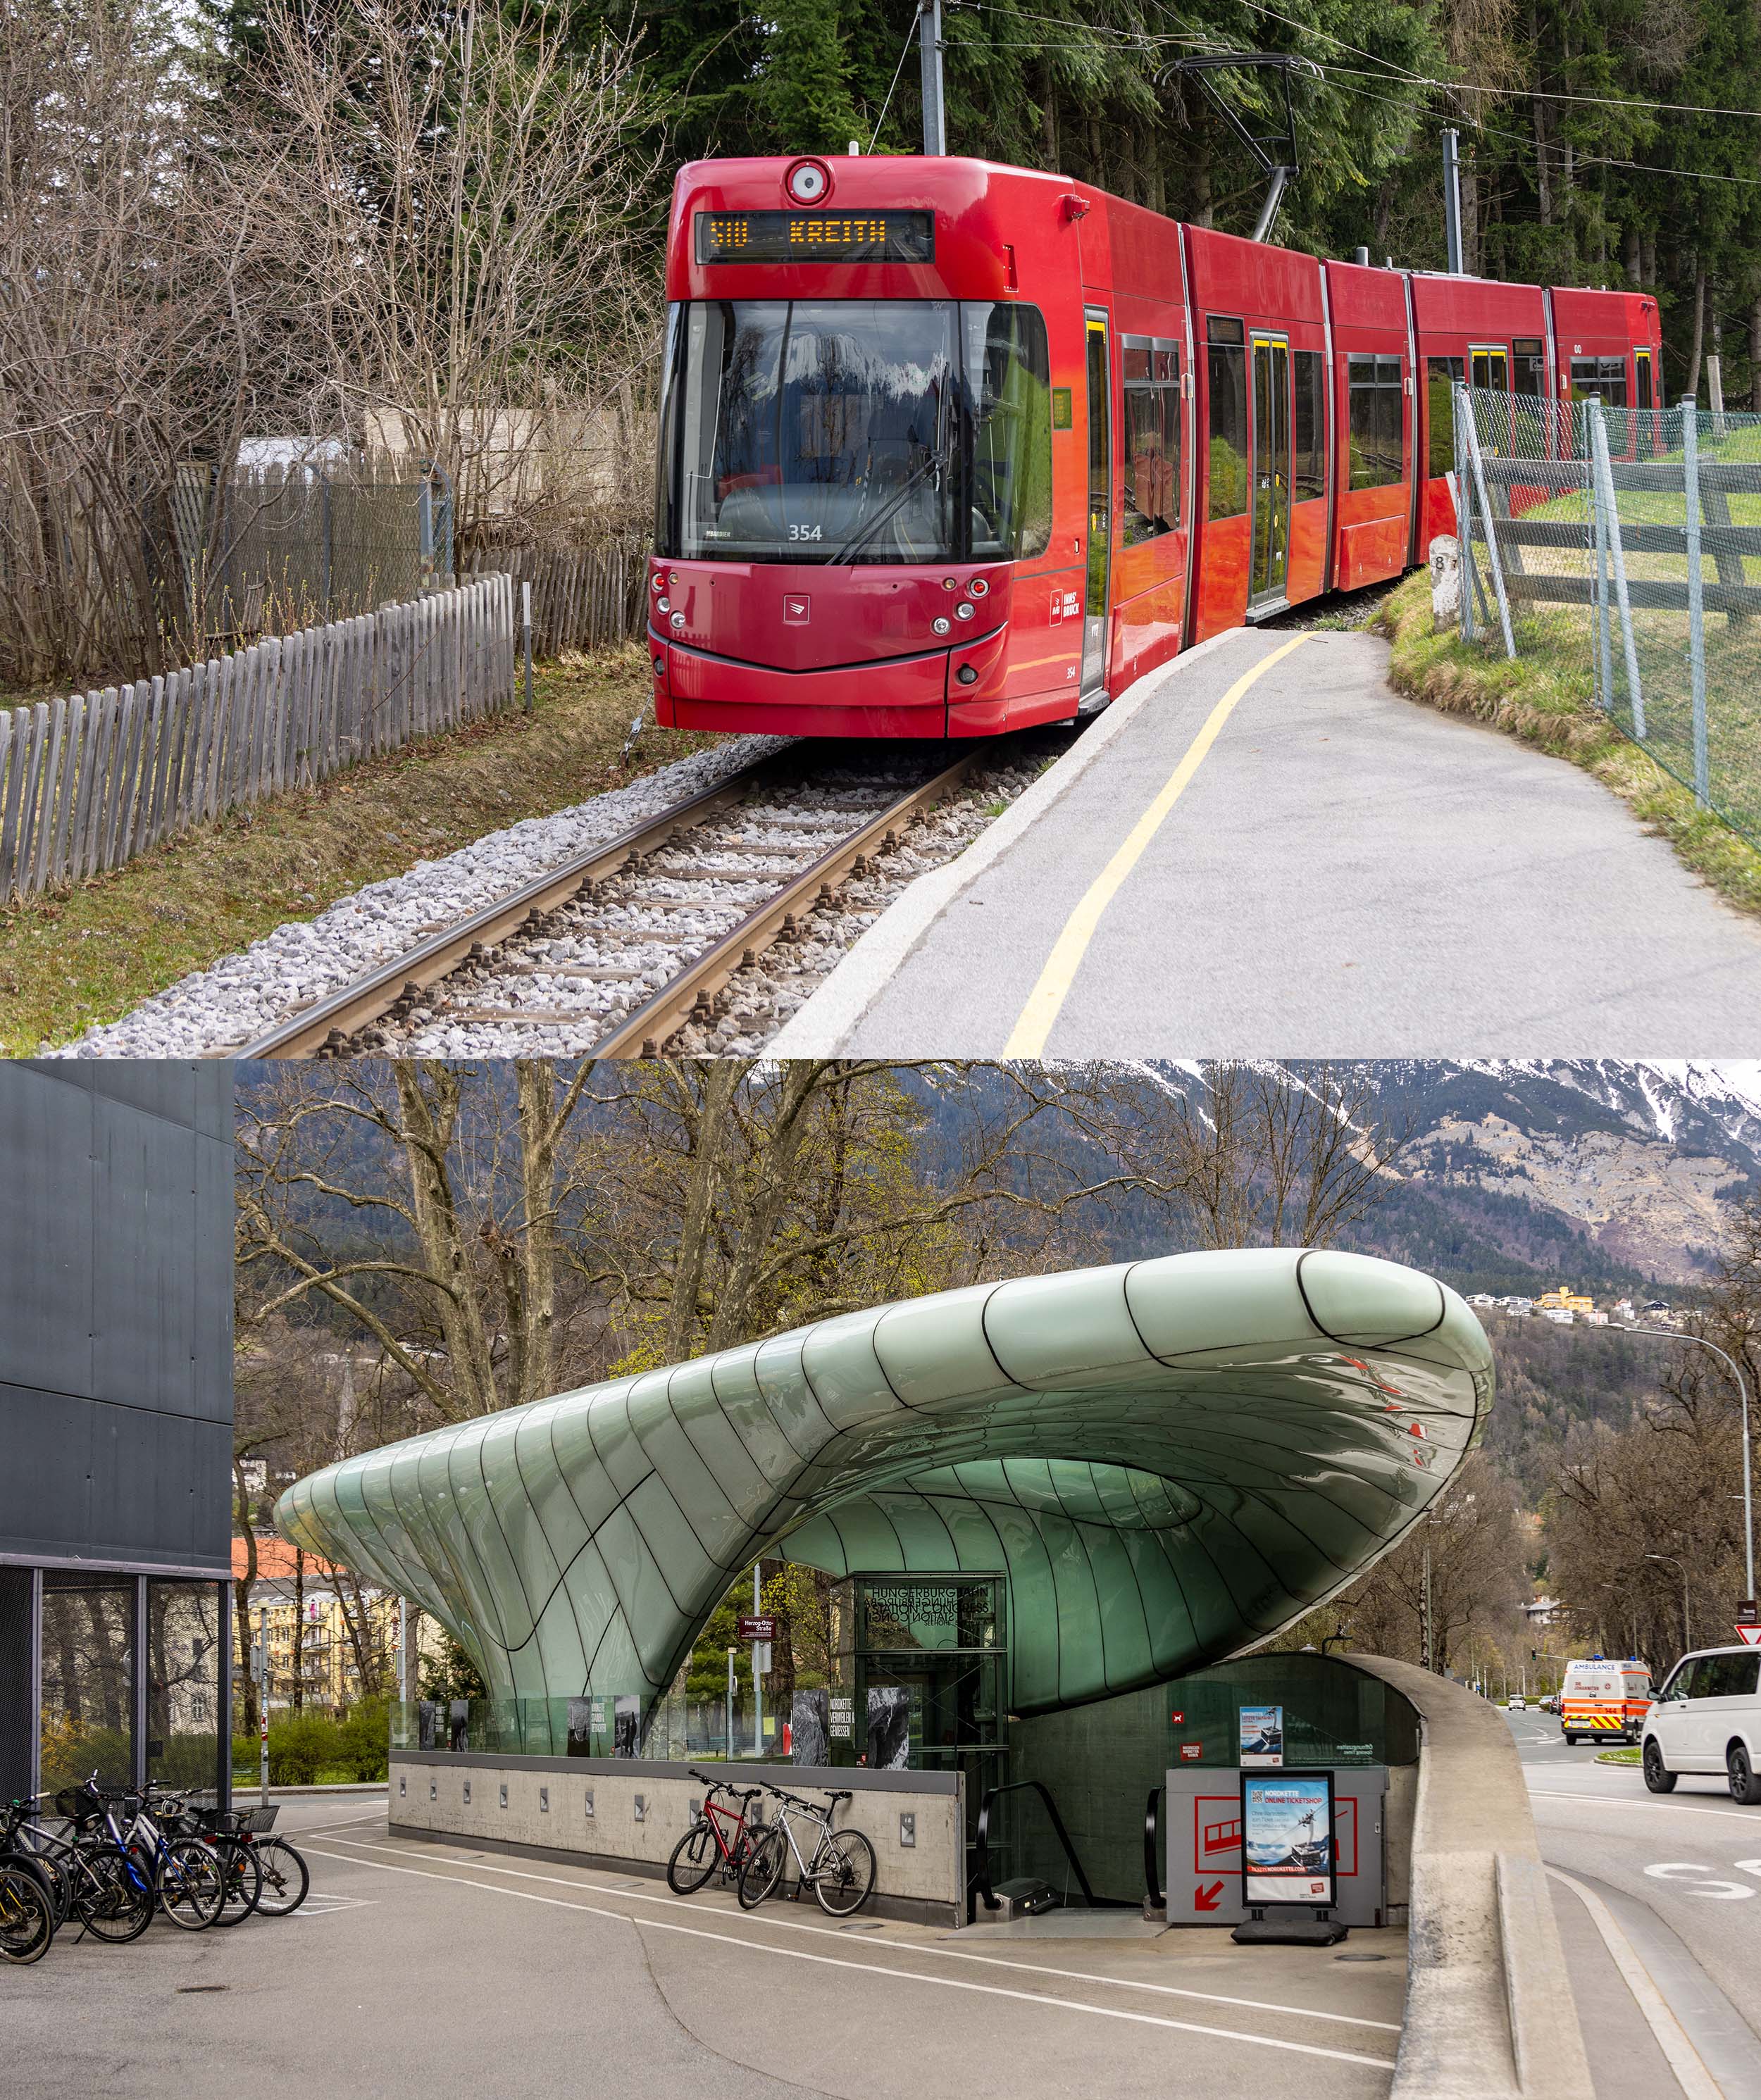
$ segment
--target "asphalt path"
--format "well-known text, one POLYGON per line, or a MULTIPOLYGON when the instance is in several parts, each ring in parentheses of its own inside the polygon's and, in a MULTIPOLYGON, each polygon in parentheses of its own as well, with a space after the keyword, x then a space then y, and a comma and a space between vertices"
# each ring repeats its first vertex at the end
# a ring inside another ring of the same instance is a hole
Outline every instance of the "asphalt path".
POLYGON ((867 1054, 1092 1057, 1251 1055, 1653 1057, 1749 1053, 1761 1033, 1761 925, 1726 907, 1595 779, 1498 732, 1399 698, 1386 682, 1387 645, 1363 632, 1247 631, 1156 674, 1091 761, 1066 757, 1071 784, 1008 844, 973 848, 970 879, 872 984, 866 957, 885 953, 885 919, 829 981, 821 1012, 859 999, 855 1016, 832 1025, 837 1048, 867 1054))
POLYGON ((1739 1808, 1720 1779, 1684 1776, 1672 1795, 1650 1795, 1638 1767, 1599 1765, 1595 1745, 1565 1746, 1556 1717, 1533 1710, 1506 1716, 1525 1767, 1543 1856, 1547 1866, 1600 2100, 1761 2100, 1761 1807, 1739 1808))
POLYGON ((645 2100, 788 2100, 804 2093, 864 2100, 953 2090, 984 2100, 1103 2093, 1156 2100, 1251 2091, 1257 2100, 1383 2100, 1389 2085, 1404 1995, 1404 1935, 1354 1932, 1350 1952, 1378 1959, 1341 1967, 1331 1949, 1234 1948, 1221 1934, 1134 1931, 1118 1943, 1036 1937, 1013 1943, 869 1917, 840 1926, 809 1906, 773 1902, 748 1917, 716 1890, 681 1901, 659 1880, 392 1836, 382 1802, 284 1806, 280 1823, 311 1861, 313 1896, 294 1917, 191 1935, 161 1921, 121 1949, 62 1935, 35 1965, 0 1969, 0 2091, 23 2100, 226 2100, 263 2085, 362 2100, 546 2100, 576 2092, 645 2100))

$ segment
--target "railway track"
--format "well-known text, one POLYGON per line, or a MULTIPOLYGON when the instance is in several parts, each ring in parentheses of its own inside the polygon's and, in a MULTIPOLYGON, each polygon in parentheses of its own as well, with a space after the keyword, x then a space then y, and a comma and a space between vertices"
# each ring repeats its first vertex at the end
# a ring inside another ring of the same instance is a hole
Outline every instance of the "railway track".
POLYGON ((422 941, 223 1054, 248 1058, 332 1057, 418 1048, 425 1030, 491 1026, 510 1033, 598 1030, 589 1054, 607 1058, 656 1055, 686 1023, 712 1023, 729 981, 776 943, 790 941, 850 876, 862 875, 955 792, 995 747, 977 747, 927 778, 878 782, 836 761, 817 773, 792 750, 765 758, 457 921, 434 929, 422 941))

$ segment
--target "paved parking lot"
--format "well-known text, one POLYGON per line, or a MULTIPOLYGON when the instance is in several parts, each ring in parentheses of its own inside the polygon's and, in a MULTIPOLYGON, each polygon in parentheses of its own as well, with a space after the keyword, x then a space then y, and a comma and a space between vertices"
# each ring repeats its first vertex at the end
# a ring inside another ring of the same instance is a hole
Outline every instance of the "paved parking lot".
POLYGON ((1354 1933, 1344 1950, 1234 1948, 1221 1932, 1147 1933, 1127 1918, 1125 1939, 1079 1937, 976 1938, 891 1921, 841 1926, 792 1903, 743 1916, 726 1895, 673 1899, 664 1883, 389 1837, 378 1804, 299 1803, 283 1809, 281 1824, 311 1859, 314 1895, 296 1917, 189 1935, 161 1922, 128 1948, 60 1938, 40 1964, 0 1972, 10 2091, 41 2100, 103 2093, 114 2100, 234 2100, 256 2082, 382 2100, 511 2100, 566 2091, 766 2100, 804 2091, 867 2100, 953 2089, 974 2096, 1255 2093, 1257 2100, 1366 2100, 1386 2093, 1397 2039, 1406 1967, 1403 1934, 1354 1933))

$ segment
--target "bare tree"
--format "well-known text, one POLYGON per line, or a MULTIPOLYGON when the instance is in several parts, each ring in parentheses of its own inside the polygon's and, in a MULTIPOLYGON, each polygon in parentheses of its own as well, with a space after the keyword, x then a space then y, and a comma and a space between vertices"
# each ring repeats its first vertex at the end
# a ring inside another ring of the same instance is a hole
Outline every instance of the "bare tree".
POLYGON ((658 338, 660 290, 648 205, 655 162, 636 141, 651 118, 632 43, 607 33, 583 50, 565 10, 375 0, 317 11, 278 0, 264 17, 267 55, 258 86, 265 106, 295 139, 309 176, 315 276, 313 311, 338 426, 446 470, 455 489, 455 529, 467 554, 511 514, 526 531, 569 523, 645 484, 649 378, 658 338), (583 479, 589 454, 602 470, 583 479))
POLYGON ((230 525, 223 506, 208 501, 212 476, 231 468, 243 436, 296 411, 308 374, 297 325, 307 264, 299 234, 309 183, 294 169, 288 141, 261 135, 244 152, 225 109, 214 108, 203 86, 205 58, 185 17, 161 0, 0 0, 0 680, 20 682, 166 668, 201 625, 196 600, 230 525))

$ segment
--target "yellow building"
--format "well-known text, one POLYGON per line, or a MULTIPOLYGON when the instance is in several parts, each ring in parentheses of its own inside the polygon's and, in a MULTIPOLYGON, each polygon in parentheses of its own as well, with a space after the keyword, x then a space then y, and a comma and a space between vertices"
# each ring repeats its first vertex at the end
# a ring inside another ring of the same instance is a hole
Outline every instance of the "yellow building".
MULTIPOLYGON (((251 1643, 266 1633, 268 1654, 267 1701, 271 1713, 292 1708, 297 1686, 305 1708, 341 1715, 371 1689, 386 1697, 394 1694, 399 1600, 394 1595, 362 1586, 359 1588, 348 1578, 308 1555, 297 1569, 293 1549, 280 1539, 258 1538, 257 1577, 249 1591, 249 1610, 251 1643)), ((235 1574, 245 1573, 243 1541, 234 1539, 235 1574)))
POLYGON ((1561 1286, 1540 1295, 1535 1301, 1537 1309, 1544 1312, 1551 1310, 1569 1311, 1577 1314, 1587 1314, 1595 1310, 1594 1299, 1591 1296, 1573 1292, 1569 1286, 1561 1286))

